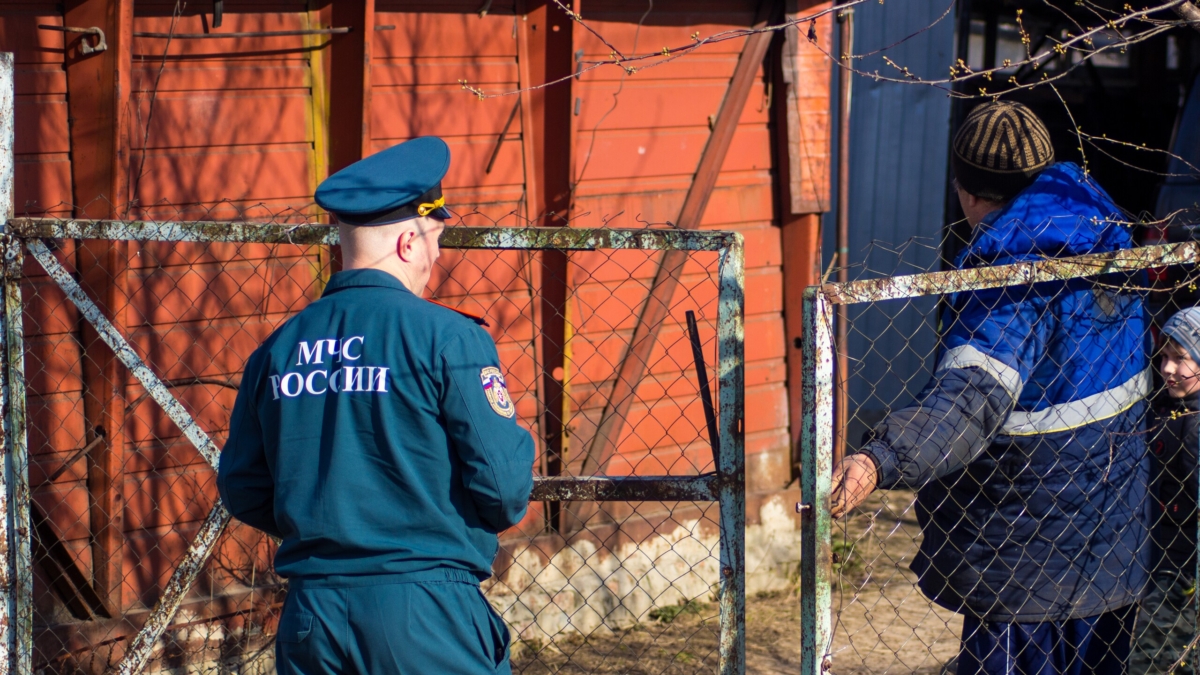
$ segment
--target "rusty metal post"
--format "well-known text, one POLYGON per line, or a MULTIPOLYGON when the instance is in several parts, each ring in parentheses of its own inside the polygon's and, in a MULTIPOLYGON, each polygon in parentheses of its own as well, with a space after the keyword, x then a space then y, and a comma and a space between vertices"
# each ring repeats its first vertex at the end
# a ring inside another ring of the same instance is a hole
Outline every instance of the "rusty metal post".
POLYGON ((719 671, 720 675, 743 675, 745 668, 745 470, 744 443, 745 431, 744 408, 744 265, 742 236, 735 233, 732 243, 720 252, 717 335, 718 339, 717 375, 720 412, 720 452, 717 470, 721 479, 719 491, 720 563, 720 606, 719 671))
MULTIPOLYGON (((838 261, 837 279, 839 283, 848 283, 849 249, 849 221, 850 141, 852 80, 853 8, 848 8, 837 14, 840 25, 839 48, 843 64, 839 74, 839 109, 837 162, 838 168, 836 253, 838 261)), ((836 416, 833 449, 833 467, 845 456, 848 415, 848 372, 849 368, 848 347, 848 307, 839 304, 836 311, 836 399, 834 408, 836 416)))
POLYGON ((10 623, 15 649, 13 663, 14 672, 22 674, 32 673, 33 597, 33 577, 31 548, 30 493, 28 478, 28 453, 26 429, 26 404, 24 367, 23 306, 21 294, 21 274, 23 259, 18 241, 6 239, 3 264, 5 355, 6 408, 5 415, 10 494, 12 510, 12 535, 9 542, 13 563, 13 612, 10 623))
MULTIPOLYGON (((7 460, 0 465, 0 674, 7 675, 13 670, 13 641, 12 618, 15 614, 15 576, 11 553, 14 529, 10 514, 10 472, 7 460)), ((14 245, 8 233, 9 221, 13 214, 14 194, 14 99, 14 53, 0 53, 0 220, 0 229, 4 234, 4 249, 14 245)), ((11 435, 9 417, 11 407, 7 384, 7 368, 0 365, 0 447, 6 457, 10 454, 8 440, 11 435)), ((0 355, 7 354, 6 328, 0 328, 0 355)))
POLYGON ((797 505, 801 515, 801 673, 805 675, 819 675, 830 667, 830 649, 832 637, 831 610, 831 535, 830 496, 832 479, 833 375, 834 347, 831 334, 832 314, 830 304, 818 287, 806 289, 804 305, 804 332, 802 345, 804 362, 801 490, 803 502, 797 505))
POLYGON ((14 216, 15 204, 14 190, 15 182, 15 117, 14 98, 15 93, 14 76, 14 54, 10 52, 0 52, 0 231, 7 233, 7 221, 14 216))
MULTIPOLYGON (((4 311, 4 328, 0 329, 0 352, 5 363, 0 368, 0 421, 2 425, 0 444, 6 460, 0 466, 0 674, 7 675, 23 666, 29 668, 29 650, 18 649, 18 643, 23 640, 22 610, 29 606, 29 599, 20 602, 20 593, 27 588, 19 584, 21 575, 17 573, 19 555, 15 555, 23 541, 28 549, 28 538, 22 537, 17 531, 22 521, 14 505, 20 483, 12 469, 20 462, 12 462, 15 449, 12 442, 17 435, 24 437, 24 424, 13 428, 14 413, 24 410, 24 405, 14 406, 10 379, 8 333, 11 318, 4 311), (23 652, 26 661, 18 657, 23 652)), ((8 234, 8 223, 13 215, 13 175, 14 167, 13 53, 0 53, 0 232, 4 232, 2 251, 5 257, 18 244, 8 234)), ((8 298, 8 265, 4 265, 4 296, 8 298)), ((29 533, 27 517, 24 532, 29 533)), ((24 496, 30 496, 27 484, 24 496)))

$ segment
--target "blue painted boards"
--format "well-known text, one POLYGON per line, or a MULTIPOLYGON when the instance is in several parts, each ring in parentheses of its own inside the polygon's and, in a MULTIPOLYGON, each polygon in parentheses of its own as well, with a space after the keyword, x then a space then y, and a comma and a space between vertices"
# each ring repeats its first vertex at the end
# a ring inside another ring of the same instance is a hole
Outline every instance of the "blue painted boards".
MULTIPOLYGON (((850 171, 850 279, 857 279, 938 270, 938 247, 943 230, 951 108, 946 91, 925 85, 880 82, 856 75, 852 95, 850 171)), ((936 356, 936 299, 850 306, 850 426, 847 436, 851 449, 858 447, 862 432, 889 410, 906 405, 927 381, 936 356)), ((954 60, 955 20, 952 0, 907 0, 857 5, 854 21, 854 53, 861 54, 881 49, 937 22, 933 27, 888 50, 855 62, 859 70, 895 76, 898 72, 882 60, 884 56, 924 78, 944 78, 954 60)), ((835 213, 827 213, 823 221, 824 261, 831 260, 836 237, 835 213)))

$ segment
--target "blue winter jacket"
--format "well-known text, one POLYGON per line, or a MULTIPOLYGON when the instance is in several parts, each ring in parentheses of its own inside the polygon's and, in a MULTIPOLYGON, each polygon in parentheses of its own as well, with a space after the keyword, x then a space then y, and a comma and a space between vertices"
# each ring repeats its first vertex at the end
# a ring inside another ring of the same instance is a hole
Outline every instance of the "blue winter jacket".
MULTIPOLYGON (((918 488, 917 510, 924 537, 912 567, 925 594, 943 607, 988 620, 1029 622, 1093 616, 1135 602, 1148 575, 1148 454, 1143 433, 1145 400, 1151 384, 1147 327, 1140 277, 1107 275, 1063 282, 1052 282, 953 294, 943 320, 943 341, 936 373, 914 403, 885 417, 861 451, 876 462, 880 488, 918 488)), ((1031 186, 976 227, 972 240, 955 262, 961 269, 1112 251, 1134 245, 1109 196, 1071 163, 1059 163, 1044 170, 1031 186)))

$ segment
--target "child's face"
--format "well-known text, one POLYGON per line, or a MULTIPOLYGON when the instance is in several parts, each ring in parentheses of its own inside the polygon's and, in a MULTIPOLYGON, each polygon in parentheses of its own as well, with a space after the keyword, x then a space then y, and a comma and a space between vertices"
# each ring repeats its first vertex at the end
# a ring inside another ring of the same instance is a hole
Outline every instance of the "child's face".
POLYGON ((1168 393, 1175 398, 1185 398, 1200 392, 1200 365, 1193 360, 1186 350, 1175 341, 1167 339, 1163 347, 1160 368, 1168 393))

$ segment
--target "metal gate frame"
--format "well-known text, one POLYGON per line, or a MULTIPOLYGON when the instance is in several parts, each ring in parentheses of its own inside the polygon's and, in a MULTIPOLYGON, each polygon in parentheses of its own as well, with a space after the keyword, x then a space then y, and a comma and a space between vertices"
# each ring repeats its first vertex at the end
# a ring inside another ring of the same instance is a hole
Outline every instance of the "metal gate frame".
POLYGON ((834 364, 837 356, 833 338, 833 306, 907 299, 961 292, 1073 279, 1176 265, 1200 264, 1200 242, 1184 242, 1025 263, 880 278, 808 287, 804 296, 802 337, 803 365, 801 448, 803 502, 796 506, 801 515, 801 674, 816 675, 832 669, 832 532, 831 503, 834 418, 833 410, 834 364))
MULTIPOLYGON (((3 418, 2 445, 5 459, 0 478, 0 590, 0 674, 32 675, 33 583, 25 403, 23 312, 21 274, 25 249, 41 265, 119 359, 215 470, 221 451, 53 255, 43 239, 94 239, 115 241, 337 245, 337 227, 220 222, 104 221, 14 217, 13 54, 0 52, 0 242, 4 307, 0 337, 0 412, 3 418)), ((717 384, 719 395, 718 436, 721 450, 715 472, 696 476, 574 477, 537 477, 530 501, 687 501, 719 503, 720 556, 719 603, 720 618, 719 671, 723 675, 743 675, 745 660, 745 559, 744 378, 744 271, 742 235, 732 232, 646 229, 499 228, 451 227, 441 239, 442 248, 464 249, 591 251, 604 249, 705 251, 718 253, 717 384)), ((130 644, 116 670, 121 675, 139 674, 207 561, 230 517, 218 499, 144 624, 130 644)))

